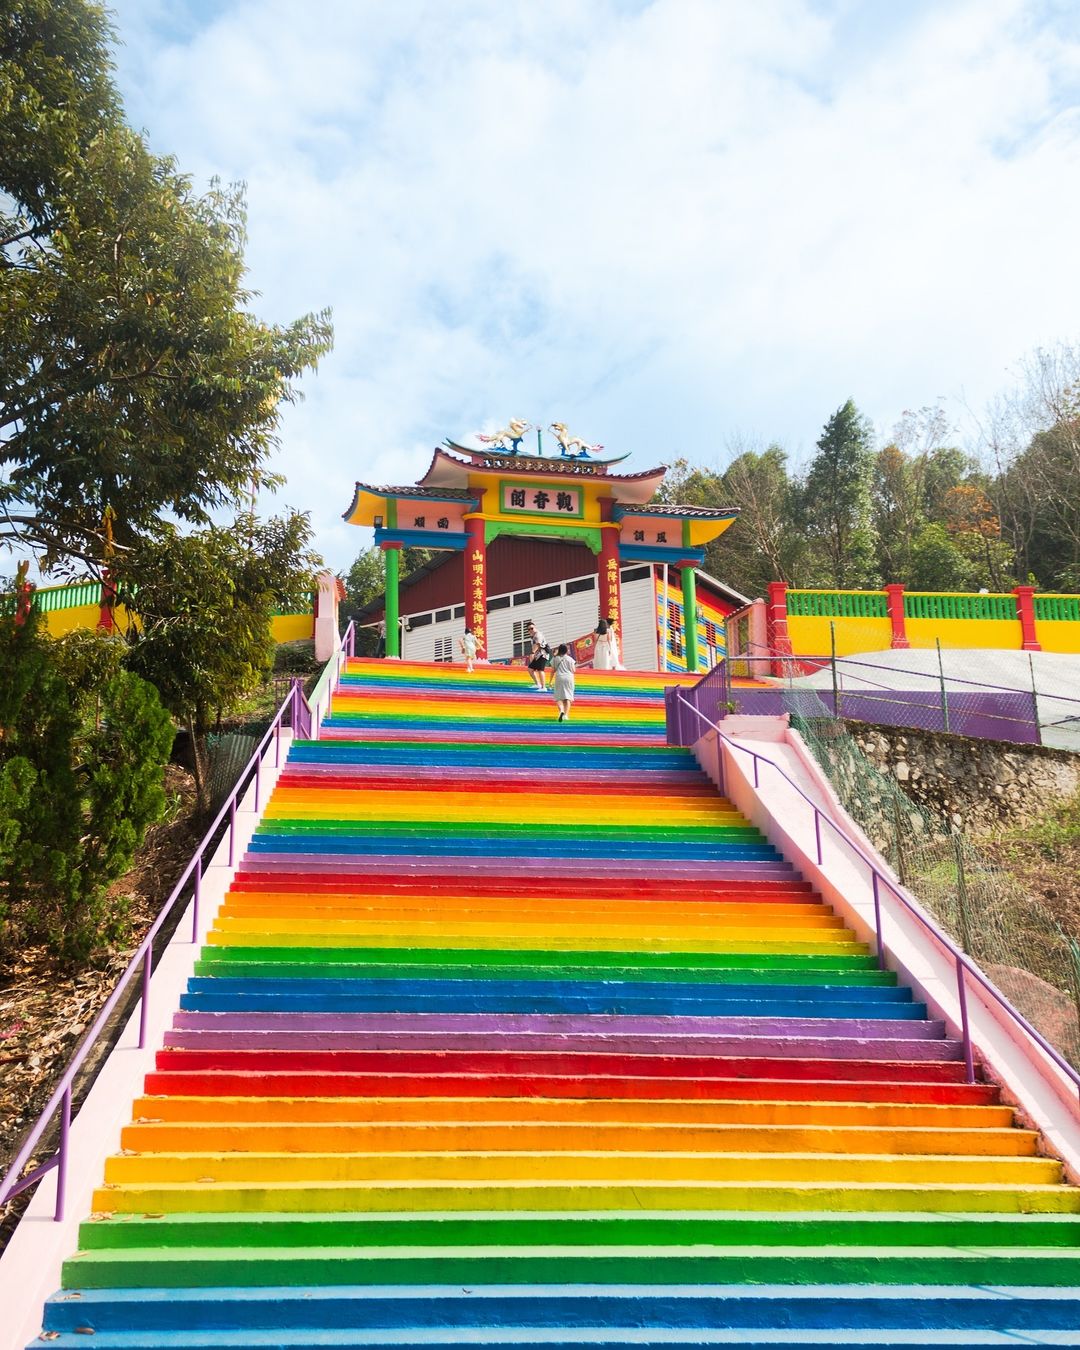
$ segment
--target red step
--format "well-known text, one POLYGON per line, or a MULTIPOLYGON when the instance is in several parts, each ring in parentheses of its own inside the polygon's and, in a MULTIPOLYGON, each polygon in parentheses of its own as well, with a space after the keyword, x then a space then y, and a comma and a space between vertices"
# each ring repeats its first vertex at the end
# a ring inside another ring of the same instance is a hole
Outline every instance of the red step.
POLYGON ((631 899, 635 898, 762 902, 800 900, 812 893, 809 883, 793 879, 781 881, 752 880, 704 883, 694 882, 692 888, 666 879, 617 878, 576 874, 560 883, 554 879, 537 876, 512 878, 480 874, 463 879, 458 873, 427 873, 415 879, 401 873, 257 872, 241 870, 233 880, 231 891, 296 893, 327 892, 346 895, 427 894, 441 890, 457 895, 464 889, 473 897, 506 896, 516 898, 530 894, 550 896, 556 887, 593 898, 631 899))
POLYGON ((534 1075, 511 1076, 457 1074, 418 1076, 391 1074, 301 1074, 296 1073, 178 1072, 150 1072, 144 1081, 147 1095, 310 1097, 493 1097, 585 1099, 704 1099, 708 1100, 897 1102, 910 1104, 989 1105, 997 1103, 997 1089, 990 1084, 936 1083, 855 1082, 778 1079, 603 1077, 580 1078, 534 1075))
POLYGON ((711 1056, 549 1051, 405 1050, 201 1050, 159 1049, 154 1060, 159 1071, 230 1071, 288 1073, 367 1074, 509 1074, 544 1077, 597 1075, 635 1077, 755 1079, 874 1081, 919 1084, 962 1081, 966 1069, 962 1061, 905 1061, 798 1059, 757 1056, 711 1056))

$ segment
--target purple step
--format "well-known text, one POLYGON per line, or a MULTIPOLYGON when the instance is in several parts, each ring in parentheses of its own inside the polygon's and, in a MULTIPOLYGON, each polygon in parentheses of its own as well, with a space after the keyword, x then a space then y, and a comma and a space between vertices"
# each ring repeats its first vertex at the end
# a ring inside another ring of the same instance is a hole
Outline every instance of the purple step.
MULTIPOLYGON (((894 1036, 862 1035, 855 1029, 826 1036, 816 1035, 805 1024, 763 1035, 733 1033, 692 1039, 625 1035, 551 1034, 450 1033, 431 1038, 418 1033, 242 1032, 175 1031, 166 1033, 164 1043, 167 1048, 199 1050, 307 1051, 311 1050, 340 1051, 505 1051, 614 1052, 631 1055, 676 1054, 685 1057, 718 1055, 735 1057, 767 1055, 774 1058, 873 1059, 930 1062, 959 1060, 963 1054, 962 1042, 900 1035, 911 1023, 886 1023, 896 1029, 894 1036)), ((852 1023, 836 1022, 835 1028, 852 1028, 852 1023)))
MULTIPOLYGON (((821 1028, 825 1019, 745 1018, 552 1013, 441 1013, 381 1012, 371 1013, 263 1012, 225 1013, 179 1010, 173 1017, 174 1030, 272 1031, 280 1029, 284 1017, 290 1027, 303 1031, 370 1031, 399 1032, 412 1031, 463 1032, 476 1034, 526 1032, 560 1034, 613 1032, 619 1034, 693 1037, 715 1033, 719 1025, 726 1029, 735 1024, 758 1028, 766 1025, 777 1031, 801 1020, 821 1028)), ((877 1036, 879 1027, 903 1026, 908 1038, 940 1039, 944 1034, 944 1021, 891 1021, 868 1019, 831 1025, 859 1026, 870 1038, 877 1036)))
MULTIPOLYGON (((249 873, 290 874, 394 872, 403 876, 425 874, 464 876, 473 873, 506 875, 510 855, 485 857, 477 855, 406 858, 401 854, 377 855, 334 855, 326 856, 260 852, 246 855, 240 869, 249 873)), ((794 869, 786 862, 720 862, 708 859, 696 863, 673 860, 646 859, 649 879, 682 877, 740 881, 760 879, 795 878, 794 869)), ((641 859, 612 859, 599 856, 586 859, 513 857, 514 875, 593 875, 602 870, 605 875, 640 876, 644 867, 641 859)))
POLYGON ((961 1043, 944 1037, 944 1022, 871 1019, 772 1018, 720 1018, 703 1028, 708 1019, 656 1018, 605 1018, 599 1027, 583 1017, 530 1015, 403 1014, 397 1017, 375 1014, 206 1014, 179 1012, 164 1043, 171 1048, 203 1049, 436 1051, 499 1048, 514 1050, 585 1052, 601 1050, 632 1054, 675 1053, 687 1056, 716 1054, 733 1056, 767 1054, 783 1057, 947 1061, 961 1058, 961 1043))
MULTIPOLYGON (((290 776, 354 777, 362 783, 371 779, 399 779, 409 787, 424 791, 428 780, 419 783, 415 765, 331 761, 317 762, 304 760, 293 763, 281 779, 287 783, 290 776)), ((669 785, 692 797, 707 795, 713 802, 717 799, 702 771, 696 768, 651 770, 645 766, 635 771, 635 780, 652 788, 669 785)), ((488 779, 515 779, 536 786, 536 766, 515 767, 508 764, 499 766, 439 765, 438 781, 461 779, 471 784, 488 779)), ((559 782, 580 782, 590 785, 611 783, 626 786, 627 771, 615 769, 576 769, 559 767, 559 782)))

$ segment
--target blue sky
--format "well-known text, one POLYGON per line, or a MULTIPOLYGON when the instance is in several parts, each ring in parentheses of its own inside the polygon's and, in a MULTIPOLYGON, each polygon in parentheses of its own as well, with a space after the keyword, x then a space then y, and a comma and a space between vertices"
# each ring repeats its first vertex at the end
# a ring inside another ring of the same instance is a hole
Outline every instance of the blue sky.
POLYGON ((248 260, 257 313, 280 322, 328 304, 334 308, 337 348, 283 419, 278 467, 289 481, 276 500, 311 511, 319 547, 341 569, 368 540, 340 521, 356 481, 413 482, 437 442, 503 424, 511 416, 564 423, 642 467, 679 457, 722 466, 739 447, 777 440, 804 461, 831 412, 851 395, 885 438, 903 410, 943 401, 960 438, 1033 347, 1078 339, 1076 223, 1080 220, 1080 5, 1058 0, 312 0, 111 0, 121 38, 117 73, 131 120, 197 179, 246 180, 250 210, 248 260))

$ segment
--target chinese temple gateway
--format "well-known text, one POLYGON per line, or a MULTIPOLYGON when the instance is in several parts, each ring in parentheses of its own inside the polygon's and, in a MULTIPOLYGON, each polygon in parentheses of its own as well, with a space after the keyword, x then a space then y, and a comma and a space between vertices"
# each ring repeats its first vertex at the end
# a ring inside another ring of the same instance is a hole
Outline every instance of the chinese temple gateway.
POLYGON ((385 553, 386 596, 368 610, 367 618, 385 617, 387 655, 434 661, 460 660, 458 640, 468 627, 476 635, 480 656, 506 662, 528 651, 525 623, 533 619, 550 643, 572 643, 579 660, 588 660, 598 618, 615 618, 625 665, 632 669, 698 670, 724 653, 724 617, 747 601, 701 570, 705 546, 735 520, 737 509, 650 504, 665 475, 666 465, 633 474, 612 472, 621 459, 595 459, 588 449, 559 458, 505 449, 473 449, 449 442, 435 450, 428 472, 413 486, 379 486, 359 483, 345 521, 374 528, 376 545, 385 553), (400 551, 406 545, 447 551, 404 581, 400 579, 400 551))

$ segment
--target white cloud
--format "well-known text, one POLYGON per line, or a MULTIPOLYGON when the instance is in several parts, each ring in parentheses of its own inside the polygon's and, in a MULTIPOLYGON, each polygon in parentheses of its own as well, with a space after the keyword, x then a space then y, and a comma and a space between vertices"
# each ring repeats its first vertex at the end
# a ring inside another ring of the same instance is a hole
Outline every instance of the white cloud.
POLYGON ((260 312, 277 320, 333 303, 338 343, 301 407, 287 412, 281 461, 290 502, 312 509, 324 552, 343 566, 361 541, 338 523, 356 479, 413 481, 435 442, 510 414, 564 421, 643 462, 680 453, 712 462, 732 428, 805 448, 847 395, 884 426, 903 408, 961 392, 979 400, 1003 383, 1006 369, 1029 346, 1074 335, 1080 39, 1069 9, 1013 0, 957 0, 900 6, 803 0, 506 3, 502 0, 327 0, 299 15, 294 0, 248 0, 186 9, 122 0, 120 76, 133 118, 192 173, 248 180, 251 270, 260 312))

